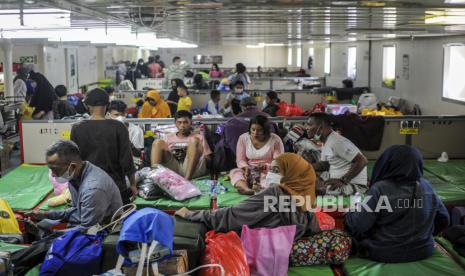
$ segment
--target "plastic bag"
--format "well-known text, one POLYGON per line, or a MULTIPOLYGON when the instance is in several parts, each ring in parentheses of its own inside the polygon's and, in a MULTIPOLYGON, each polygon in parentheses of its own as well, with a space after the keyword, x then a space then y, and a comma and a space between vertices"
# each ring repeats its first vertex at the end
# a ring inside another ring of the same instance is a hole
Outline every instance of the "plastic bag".
POLYGON ((289 263, 289 257, 291 252, 296 229, 296 225, 283 226, 275 228, 261 228, 251 229, 247 227, 248 226, 243 224, 241 236, 242 243, 252 275, 283 276, 287 275, 289 263))
POLYGON ((291 109, 289 104, 285 102, 279 102, 281 103, 277 103, 277 104, 279 108, 277 111, 276 115, 279 116, 286 117, 291 116, 291 109))
POLYGON ((285 102, 281 102, 277 104, 279 108, 277 112, 277 116, 289 117, 290 116, 300 116, 304 115, 304 111, 302 108, 295 104, 289 104, 285 102))
MULTIPOLYGON (((202 265, 211 264, 219 264, 223 266, 226 276, 245 276, 250 275, 250 273, 245 253, 239 236, 233 231, 226 233, 215 233, 213 230, 206 233, 206 245, 205 254, 202 259, 202 265)), ((207 269, 202 269, 200 273, 201 276, 221 276, 219 268, 212 267, 207 269)))
POLYGON ((182 201, 187 199, 201 195, 200 189, 179 175, 167 168, 161 165, 157 165, 152 171, 148 177, 157 185, 167 194, 174 199, 178 201, 182 201))
POLYGON ((163 190, 151 180, 147 179, 142 182, 142 183, 138 185, 138 195, 143 198, 148 200, 161 198, 161 197, 165 196, 165 194, 163 190))

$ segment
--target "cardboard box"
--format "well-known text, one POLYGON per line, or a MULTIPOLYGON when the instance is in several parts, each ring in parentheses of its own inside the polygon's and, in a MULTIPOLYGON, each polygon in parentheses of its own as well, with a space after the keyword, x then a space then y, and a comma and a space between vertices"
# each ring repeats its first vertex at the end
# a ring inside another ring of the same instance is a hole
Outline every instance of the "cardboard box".
MULTIPOLYGON (((170 275, 183 273, 187 272, 188 264, 187 250, 174 250, 172 258, 165 260, 158 264, 159 274, 164 275, 170 275)), ((129 268, 123 268, 124 274, 128 276, 135 276, 137 271, 137 267, 131 267, 129 268)), ((146 267, 144 266, 143 275, 147 275, 146 267)), ((149 274, 151 276, 156 276, 150 269, 149 274)))

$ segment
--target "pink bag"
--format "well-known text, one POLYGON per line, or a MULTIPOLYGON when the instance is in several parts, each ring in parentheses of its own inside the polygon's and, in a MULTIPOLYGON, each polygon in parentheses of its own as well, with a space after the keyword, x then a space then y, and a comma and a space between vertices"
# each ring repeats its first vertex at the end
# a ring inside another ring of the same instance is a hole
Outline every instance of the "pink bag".
POLYGON ((149 175, 150 179, 172 198, 178 201, 182 201, 202 194, 199 188, 179 175, 167 168, 161 165, 157 165, 152 171, 149 175))
POLYGON ((289 263, 289 257, 291 252, 296 230, 296 225, 283 226, 275 228, 262 228, 250 229, 247 225, 243 225, 241 236, 242 245, 243 245, 249 266, 251 275, 276 276, 286 276, 287 274, 289 263))
POLYGON ((54 188, 54 195, 56 195, 57 196, 62 194, 64 190, 68 188, 68 182, 63 184, 56 181, 55 177, 52 176, 52 173, 50 169, 49 172, 49 179, 52 184, 54 188))

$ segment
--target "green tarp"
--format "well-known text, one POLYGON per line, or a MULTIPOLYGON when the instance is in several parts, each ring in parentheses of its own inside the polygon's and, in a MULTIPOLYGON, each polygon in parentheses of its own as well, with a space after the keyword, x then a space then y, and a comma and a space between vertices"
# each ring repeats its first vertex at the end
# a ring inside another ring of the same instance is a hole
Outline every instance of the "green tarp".
POLYGON ((223 184, 223 186, 228 189, 225 193, 218 195, 217 196, 217 207, 220 208, 233 206, 238 204, 249 197, 250 196, 244 195, 240 195, 237 191, 232 185, 230 181, 225 181, 223 176, 219 178, 219 182, 223 184))
POLYGON ((334 275, 332 270, 329 266, 321 265, 315 265, 317 266, 299 267, 289 267, 288 274, 288 276, 332 276, 334 275))
POLYGON ((197 179, 192 182, 199 187, 203 194, 200 196, 183 201, 177 201, 173 199, 166 198, 162 198, 154 200, 146 200, 142 198, 138 197, 134 202, 138 208, 151 207, 164 210, 176 210, 180 208, 185 207, 196 210, 203 209, 210 209, 211 201, 208 187, 202 184, 202 180, 206 178, 197 179))
MULTIPOLYGON (((217 196, 217 202, 218 208, 228 207, 233 206, 238 204, 249 197, 245 195, 240 195, 232 185, 230 181, 224 181, 224 177, 220 177, 219 181, 229 190, 224 193, 217 196)), ((321 207, 327 207, 335 205, 334 202, 332 198, 323 197, 323 198, 319 197, 317 200, 317 205, 321 207)), ((337 206, 342 204, 345 208, 349 205, 350 201, 350 197, 342 197, 341 195, 336 203, 337 206)))
POLYGON ((349 276, 383 276, 387 275, 406 276, 434 275, 449 276, 465 275, 465 271, 449 257, 436 250, 435 251, 434 255, 427 259, 421 261, 406 263, 391 264, 375 262, 367 259, 352 257, 343 264, 345 273, 349 276))
MULTIPOLYGON (((0 251, 7 251, 12 253, 21 249, 28 247, 29 246, 24 245, 8 244, 9 243, 0 242, 0 251)), ((25 276, 35 276, 39 275, 39 270, 40 266, 38 265, 26 273, 25 276)))
MULTIPOLYGON (((446 163, 441 163, 434 160, 424 160, 424 173, 423 177, 429 181, 439 196, 445 204, 465 204, 465 160, 451 160, 446 163), (461 182, 460 178, 464 178, 464 182, 461 182), (464 183, 464 185, 460 185, 460 183, 464 183)), ((375 161, 369 161, 368 168, 368 175, 371 176, 371 172, 374 165, 375 161)))
POLYGON ((435 239, 437 243, 438 243, 446 249, 448 253, 452 255, 455 261, 460 263, 464 268, 465 266, 465 257, 461 255, 455 250, 454 249, 452 243, 446 239, 442 237, 439 237, 435 238, 435 239))
POLYGON ((53 188, 48 176, 48 168, 45 166, 38 166, 23 164, 0 179, 0 198, 6 199, 13 210, 30 210, 37 206, 53 189, 53 188))
POLYGON ((461 187, 461 188, 465 188, 465 160, 450 160, 447 162, 439 162, 435 160, 425 160, 424 170, 429 172, 448 182, 461 187))
POLYGON ((28 246, 23 245, 11 244, 3 242, 0 242, 0 251, 3 251, 14 252, 27 247, 28 246))

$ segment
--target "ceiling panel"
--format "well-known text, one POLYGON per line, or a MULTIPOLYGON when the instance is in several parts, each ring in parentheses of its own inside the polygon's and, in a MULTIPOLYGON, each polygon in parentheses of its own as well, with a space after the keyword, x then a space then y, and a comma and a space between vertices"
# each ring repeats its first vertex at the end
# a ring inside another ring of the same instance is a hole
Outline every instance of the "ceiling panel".
MULTIPOLYGON (((465 18, 465 1, 453 0, 448 1, 430 0, 374 1, 277 0, 273 1, 215 0, 202 1, 184 0, 62 0, 34 1, 24 0, 27 7, 47 6, 72 10, 72 27, 116 26, 131 25, 140 32, 153 31, 160 37, 176 38, 202 45, 246 43, 250 44, 263 43, 295 43, 311 41, 335 41, 374 38, 390 38, 394 35, 401 36, 449 35, 462 34, 465 28, 445 28, 449 25, 425 25, 425 15, 430 11, 434 11, 437 16, 453 8, 459 11, 458 16, 465 18)), ((0 8, 5 9, 17 5, 18 1, 0 1, 0 8)))

